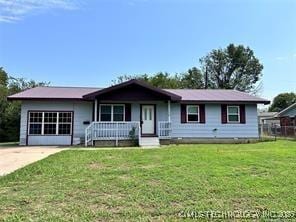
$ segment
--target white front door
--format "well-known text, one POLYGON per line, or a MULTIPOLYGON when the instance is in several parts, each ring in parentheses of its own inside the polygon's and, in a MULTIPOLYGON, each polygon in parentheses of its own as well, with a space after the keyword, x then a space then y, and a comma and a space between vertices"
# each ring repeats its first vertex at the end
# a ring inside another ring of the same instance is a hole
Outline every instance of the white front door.
POLYGON ((152 134, 156 133, 154 132, 155 126, 154 127, 155 122, 154 105, 142 105, 142 134, 152 134))

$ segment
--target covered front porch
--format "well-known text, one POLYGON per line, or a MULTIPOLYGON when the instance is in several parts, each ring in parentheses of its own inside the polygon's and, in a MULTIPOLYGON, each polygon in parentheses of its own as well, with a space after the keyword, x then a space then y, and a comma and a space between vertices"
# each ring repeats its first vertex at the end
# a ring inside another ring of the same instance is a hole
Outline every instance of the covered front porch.
POLYGON ((86 96, 87 99, 92 99, 94 104, 93 113, 93 120, 85 130, 85 146, 95 145, 97 141, 113 141, 117 147, 121 141, 132 141, 138 145, 143 145, 146 138, 169 139, 171 135, 171 103, 177 101, 179 97, 163 90, 152 87, 136 80, 133 80, 104 89, 86 96))
MULTIPOLYGON (((130 140, 134 142, 139 145, 141 145, 141 138, 143 137, 141 123, 140 121, 136 122, 129 122, 123 121, 125 122, 93 122, 86 128, 85 133, 85 146, 94 146, 95 141, 114 141, 117 147, 119 145, 119 141, 124 140, 130 140)), ((171 135, 171 125, 170 121, 158 121, 158 130, 156 135, 153 135, 161 139, 169 139, 171 135)), ((148 136, 143 136, 146 137, 148 136)))

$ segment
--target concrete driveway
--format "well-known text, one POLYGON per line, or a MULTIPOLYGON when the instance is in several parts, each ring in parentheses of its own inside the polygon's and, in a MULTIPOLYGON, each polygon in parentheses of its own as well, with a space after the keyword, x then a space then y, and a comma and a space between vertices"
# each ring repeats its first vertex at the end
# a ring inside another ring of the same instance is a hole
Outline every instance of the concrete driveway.
POLYGON ((44 158, 50 155, 61 151, 66 149, 67 148, 47 147, 10 147, 8 148, 0 148, 0 176, 10 173, 29 164, 44 158))

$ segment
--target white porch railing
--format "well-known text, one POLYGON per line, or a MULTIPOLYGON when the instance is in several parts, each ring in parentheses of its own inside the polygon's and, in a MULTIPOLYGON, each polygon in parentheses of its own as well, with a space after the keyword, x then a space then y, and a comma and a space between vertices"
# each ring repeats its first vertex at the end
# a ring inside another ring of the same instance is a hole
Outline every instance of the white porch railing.
POLYGON ((158 137, 161 139, 167 139, 171 138, 171 130, 172 132, 171 126, 171 122, 167 121, 159 121, 158 124, 158 137))
POLYGON ((116 141, 116 145, 118 145, 118 140, 122 140, 133 139, 140 140, 140 136, 141 132, 140 127, 140 122, 92 122, 85 130, 85 146, 88 146, 91 142, 91 145, 93 145, 93 141, 96 140, 114 140, 116 141))

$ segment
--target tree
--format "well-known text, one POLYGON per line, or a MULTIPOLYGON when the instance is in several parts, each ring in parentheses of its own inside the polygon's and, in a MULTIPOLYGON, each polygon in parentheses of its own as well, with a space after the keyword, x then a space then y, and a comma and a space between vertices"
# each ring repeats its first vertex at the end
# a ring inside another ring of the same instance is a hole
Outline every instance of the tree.
POLYGON ((187 88, 191 89, 198 88, 203 88, 204 84, 203 83, 203 78, 200 70, 195 67, 193 67, 186 72, 181 74, 175 73, 177 74, 172 75, 166 72, 159 72, 155 74, 150 76, 146 74, 141 75, 124 75, 120 76, 115 80, 112 81, 113 84, 116 84, 121 83, 128 80, 135 79, 141 80, 146 82, 152 85, 153 86, 161 88, 168 88, 172 89, 181 88, 187 88))
POLYGON ((4 134, 3 123, 4 125, 4 115, 7 105, 6 96, 7 98, 8 92, 8 87, 7 89, 8 81, 8 75, 2 67, 0 67, 0 141, 4 134))
POLYGON ((201 72, 198 68, 194 67, 187 71, 187 73, 183 73, 181 76, 180 88, 197 89, 204 88, 204 85, 203 76, 201 72))
POLYGON ((149 78, 148 81, 150 84, 156 87, 163 88, 172 88, 170 89, 178 88, 180 82, 179 78, 177 74, 175 75, 170 75, 169 73, 165 72, 166 73, 160 72, 159 72, 149 78))
POLYGON ((0 142, 14 141, 18 140, 19 136, 20 115, 21 105, 20 101, 7 102, 7 96, 17 93, 23 90, 39 86, 49 85, 49 83, 43 82, 38 83, 32 80, 28 81, 22 78, 15 78, 8 75, 4 69, 0 66, 0 142))
POLYGON ((165 72, 159 72, 155 74, 150 76, 146 75, 148 74, 130 75, 124 75, 120 76, 115 80, 112 81, 113 84, 116 84, 133 79, 136 79, 144 81, 148 83, 153 86, 161 88, 178 88, 178 87, 180 84, 180 80, 177 74, 175 75, 170 75, 169 73, 165 72))
POLYGON ((269 106, 269 111, 272 112, 279 112, 286 108, 294 103, 296 103, 296 94, 292 92, 290 93, 282 93, 278 95, 274 98, 272 103, 270 107, 269 106))
POLYGON ((255 56, 253 51, 249 47, 245 47, 242 45, 235 46, 234 44, 230 44, 224 49, 218 49, 212 50, 209 54, 204 57, 200 59, 201 66, 204 73, 208 75, 208 84, 209 88, 234 89, 242 91, 251 92, 256 89, 256 84, 260 79, 262 75, 263 66, 255 56))
POLYGON ((137 74, 135 75, 122 75, 118 77, 114 80, 112 80, 112 85, 120 84, 121 83, 132 79, 136 79, 141 80, 147 82, 149 82, 149 78, 147 74, 137 74))

